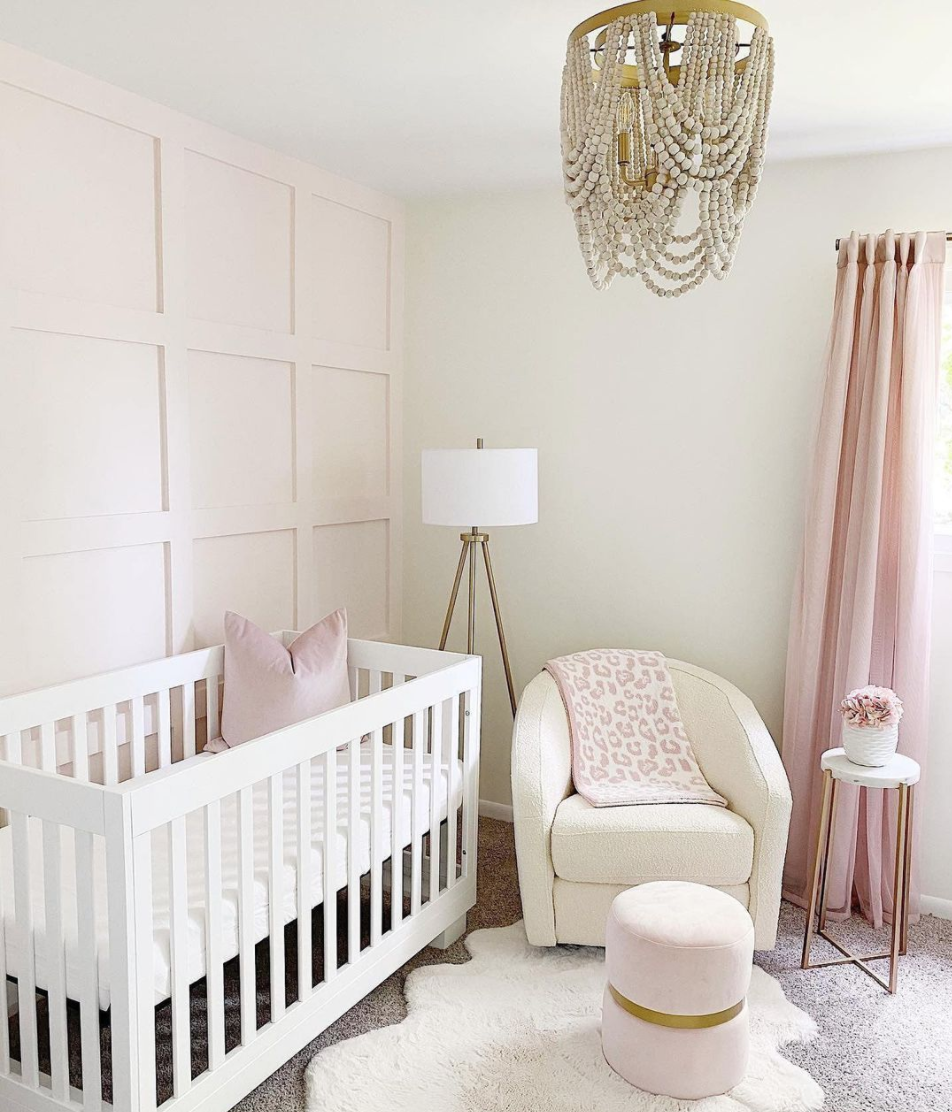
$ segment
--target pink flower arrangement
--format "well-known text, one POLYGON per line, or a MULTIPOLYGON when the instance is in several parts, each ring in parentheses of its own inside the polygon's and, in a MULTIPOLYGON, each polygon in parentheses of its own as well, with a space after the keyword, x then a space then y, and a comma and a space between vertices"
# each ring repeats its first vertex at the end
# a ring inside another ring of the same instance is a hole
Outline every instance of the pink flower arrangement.
POLYGON ((841 713, 845 722, 850 726, 862 728, 882 728, 898 724, 903 714, 903 705, 896 693, 888 688, 869 685, 850 692, 840 705, 841 713))

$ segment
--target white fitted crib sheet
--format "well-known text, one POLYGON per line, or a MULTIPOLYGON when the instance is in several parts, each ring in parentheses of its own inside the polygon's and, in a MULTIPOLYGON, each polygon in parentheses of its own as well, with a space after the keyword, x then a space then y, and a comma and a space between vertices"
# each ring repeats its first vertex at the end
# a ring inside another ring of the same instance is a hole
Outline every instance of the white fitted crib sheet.
MULTIPOLYGON (((187 970, 190 984, 205 975, 205 876, 203 811, 191 813, 186 820, 186 853, 188 881, 187 970)), ((152 837, 154 936, 153 952, 156 1004, 171 996, 169 865, 168 837, 161 830, 152 837)), ((222 957, 225 961, 238 955, 238 848, 236 796, 229 796, 221 804, 222 883, 222 957)), ((268 878, 270 817, 266 781, 253 788, 254 866, 254 935, 257 942, 269 935, 270 904, 268 878)), ((75 861, 73 831, 61 827, 62 867, 61 905, 64 923, 67 995, 76 1000, 79 991, 81 962, 77 941, 75 861)), ((49 964, 45 939, 44 869, 41 822, 30 818, 30 864, 36 979, 37 987, 46 988, 49 964)), ((294 768, 283 776, 284 923, 297 919, 297 774, 294 768)), ((0 831, 0 890, 3 894, 4 940, 8 975, 16 976, 22 959, 22 931, 17 928, 13 892, 12 830, 3 827, 0 831)), ((94 902, 97 939, 100 1007, 109 1008, 109 941, 103 839, 94 839, 94 902)), ((323 760, 312 764, 310 881, 313 907, 323 902, 323 760)), ((344 749, 337 753, 337 832, 335 841, 336 881, 339 889, 346 885, 348 861, 348 753, 344 749)), ((360 817, 357 852, 359 873, 368 873, 371 863, 371 743, 360 745, 360 817)), ((392 842, 393 748, 382 746, 383 820, 377 833, 379 859, 389 858, 392 842)), ((411 844, 414 773, 411 750, 404 753, 403 790, 399 795, 402 846, 411 844)), ((429 831, 430 813, 431 759, 424 755, 422 785, 416 800, 419 834, 429 831)), ((437 778, 437 812, 441 821, 447 817, 447 765, 441 764, 437 778)), ((454 762, 450 798, 453 809, 459 807, 462 794, 462 764, 454 762)))

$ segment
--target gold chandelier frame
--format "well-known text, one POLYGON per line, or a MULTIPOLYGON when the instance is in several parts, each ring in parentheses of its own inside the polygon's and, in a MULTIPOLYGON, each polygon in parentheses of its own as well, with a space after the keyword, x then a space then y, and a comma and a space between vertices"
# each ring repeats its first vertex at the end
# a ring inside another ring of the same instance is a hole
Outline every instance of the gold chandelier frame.
MULTIPOLYGON (((660 47, 665 56, 665 67, 668 78, 672 84, 677 84, 681 67, 670 65, 670 55, 682 46, 671 38, 674 26, 686 26, 692 13, 703 12, 728 15, 740 21, 768 31, 768 23, 764 16, 753 8, 733 0, 635 0, 597 13, 575 27, 568 38, 570 42, 587 37, 594 31, 601 32, 595 38, 593 80, 599 80, 601 73, 600 63, 605 56, 598 51, 604 45, 607 27, 620 17, 655 12, 659 24, 668 27, 660 47)), ((632 89, 641 87, 637 66, 626 63, 621 66, 620 87, 632 89)), ((746 55, 735 62, 735 73, 742 73, 747 63, 746 55)))

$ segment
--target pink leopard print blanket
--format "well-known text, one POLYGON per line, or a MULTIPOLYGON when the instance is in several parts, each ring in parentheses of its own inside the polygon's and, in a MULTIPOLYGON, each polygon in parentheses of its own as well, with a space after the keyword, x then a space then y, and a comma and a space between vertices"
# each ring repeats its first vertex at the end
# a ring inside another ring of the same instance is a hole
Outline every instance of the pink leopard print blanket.
POLYGON ((725 806, 727 802, 708 785, 697 762, 681 720, 671 677, 663 655, 654 651, 605 649, 577 653, 547 661, 545 668, 554 677, 566 707, 570 728, 573 779, 576 791, 593 806, 669 803, 700 803, 725 806))

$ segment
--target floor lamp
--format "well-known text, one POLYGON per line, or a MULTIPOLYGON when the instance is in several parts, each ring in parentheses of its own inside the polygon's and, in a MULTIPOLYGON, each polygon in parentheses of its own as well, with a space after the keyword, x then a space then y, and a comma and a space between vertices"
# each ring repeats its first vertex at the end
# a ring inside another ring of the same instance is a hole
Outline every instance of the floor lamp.
POLYGON ((538 519, 537 449, 484 449, 481 437, 475 449, 425 449, 422 454, 423 523, 447 526, 471 526, 460 534, 461 550, 444 623, 439 648, 445 649, 464 572, 468 565, 467 652, 474 653, 475 642, 477 561, 481 552, 488 584, 512 711, 516 712, 516 697, 490 553, 487 526, 505 526, 535 523, 538 519))

